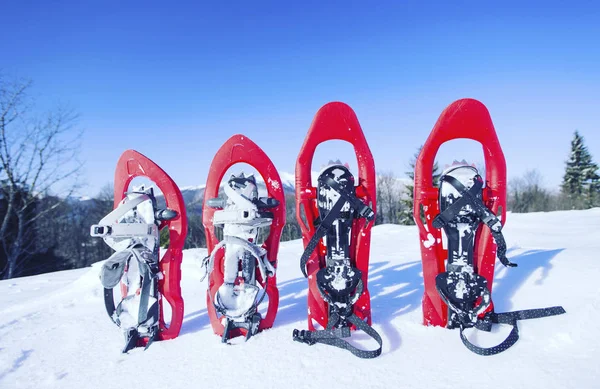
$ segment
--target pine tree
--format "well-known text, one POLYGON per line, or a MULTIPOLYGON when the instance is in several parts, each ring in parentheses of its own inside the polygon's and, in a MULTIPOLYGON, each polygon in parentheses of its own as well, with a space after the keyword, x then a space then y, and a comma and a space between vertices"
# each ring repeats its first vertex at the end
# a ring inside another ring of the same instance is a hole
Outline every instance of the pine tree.
POLYGON ((571 142, 571 150, 569 159, 566 163, 566 167, 562 185, 562 192, 569 200, 569 204, 571 208, 588 208, 600 205, 600 177, 598 173, 599 166, 592 160, 592 157, 584 143, 584 138, 580 135, 578 131, 575 131, 573 139, 571 142))
MULTIPOLYGON (((405 185, 405 198, 401 200, 402 206, 402 211, 400 217, 400 223, 407 225, 414 225, 413 215, 412 217, 414 200, 414 172, 417 159, 423 147, 422 144, 409 162, 410 171, 404 173, 411 179, 411 183, 405 185)), ((437 187, 441 174, 437 162, 434 163, 432 181, 434 186, 437 187)))

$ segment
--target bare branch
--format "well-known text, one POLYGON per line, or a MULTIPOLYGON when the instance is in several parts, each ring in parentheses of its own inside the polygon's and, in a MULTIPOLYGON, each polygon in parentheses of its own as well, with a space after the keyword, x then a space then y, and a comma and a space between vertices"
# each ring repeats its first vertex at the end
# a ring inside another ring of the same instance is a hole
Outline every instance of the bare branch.
MULTIPOLYGON (((6 126, 10 124, 20 116, 23 112, 23 105, 27 89, 31 86, 32 82, 30 81, 19 83, 17 82, 0 86, 0 121, 6 126)), ((3 84, 1 78, 0 80, 0 84, 3 84)))
POLYGON ((34 115, 27 92, 32 82, 7 82, 0 76, 0 188, 4 211, 0 216, 0 242, 6 254, 7 264, 2 276, 8 278, 16 275, 32 256, 38 253, 34 231, 36 223, 58 209, 79 187, 82 164, 77 160, 82 132, 74 130, 79 116, 71 109, 60 107, 51 112, 41 116, 34 115), (56 197, 56 201, 48 201, 51 192, 60 192, 62 196, 56 197))

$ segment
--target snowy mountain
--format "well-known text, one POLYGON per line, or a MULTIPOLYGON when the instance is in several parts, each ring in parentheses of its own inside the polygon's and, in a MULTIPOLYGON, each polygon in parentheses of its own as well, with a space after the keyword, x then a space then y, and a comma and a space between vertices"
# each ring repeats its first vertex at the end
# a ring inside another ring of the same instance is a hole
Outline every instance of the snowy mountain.
MULTIPOLYGON (((248 342, 232 346, 224 345, 211 329, 206 310, 206 284, 199 281, 201 273, 195 262, 206 255, 205 249, 187 250, 184 255, 182 287, 186 316, 178 339, 154 343, 146 352, 138 348, 127 355, 119 354, 124 341, 119 330, 106 315, 103 304, 103 292, 98 278, 99 262, 91 268, 0 281, 0 388, 61 388, 65 389, 137 387, 146 388, 247 388, 346 388, 358 386, 372 388, 442 388, 467 386, 491 388, 590 388, 598 386, 597 358, 600 341, 593 329, 600 320, 600 290, 598 286, 600 241, 600 208, 591 210, 508 215, 505 236, 509 246, 509 259, 520 266, 508 270, 497 263, 493 297, 497 312, 562 305, 567 311, 566 315, 519 322, 521 339, 510 349, 496 356, 484 357, 471 353, 462 345, 458 331, 422 325, 421 300, 423 290, 417 229, 411 226, 381 225, 373 229, 369 288, 372 298, 373 324, 384 340, 383 354, 374 360, 361 360, 343 350, 323 345, 309 346, 292 341, 292 329, 306 329, 306 305, 307 283, 298 269, 302 246, 300 240, 282 243, 279 255, 278 282, 281 300, 274 328, 257 335, 248 342)), ((510 326, 499 325, 491 334, 467 330, 471 341, 484 346, 496 344, 508 334, 510 326)), ((375 343, 359 332, 351 339, 370 348, 375 343)))
MULTIPOLYGON (((205 184, 200 185, 179 187, 185 202, 188 206, 188 211, 195 211, 200 212, 204 196, 205 184)), ((287 172, 279 172, 285 194, 295 195, 295 174, 287 172)), ((396 188, 403 197, 404 195, 404 189, 406 185, 412 184, 412 180, 408 178, 396 178, 396 188)), ((257 181, 259 188, 259 194, 262 196, 266 196, 266 188, 264 181, 260 175, 257 176, 257 181)), ((88 203, 94 199, 89 196, 83 196, 74 198, 73 201, 78 201, 82 203, 88 203)), ((159 204, 159 206, 164 206, 164 198, 158 189, 155 188, 156 197, 159 204)), ((316 185, 319 172, 311 171, 313 185, 316 185)))
MULTIPOLYGON (((201 185, 199 186, 192 186, 184 187, 180 188, 186 204, 197 202, 201 202, 204 195, 205 185, 201 185)), ((295 185, 294 174, 287 173, 283 172, 285 173, 281 173, 282 186, 286 194, 294 194, 295 190, 295 185)), ((259 192, 263 192, 266 193, 266 187, 264 181, 260 175, 255 178, 257 178, 257 183, 259 187, 259 192)), ((224 183, 220 186, 222 187, 224 183)))

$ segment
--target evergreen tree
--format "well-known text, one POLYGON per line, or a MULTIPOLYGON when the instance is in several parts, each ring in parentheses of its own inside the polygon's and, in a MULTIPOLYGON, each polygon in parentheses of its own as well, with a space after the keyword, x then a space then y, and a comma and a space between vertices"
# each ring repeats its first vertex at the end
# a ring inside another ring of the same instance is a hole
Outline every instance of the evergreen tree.
POLYGON ((592 157, 584 143, 584 138, 580 135, 578 131, 575 131, 573 139, 571 142, 571 150, 569 158, 566 164, 565 174, 563 178, 562 188, 562 192, 569 201, 569 207, 578 209, 594 207, 600 205, 600 177, 598 174, 598 165, 592 159, 592 157))
POLYGON ((296 202, 294 194, 285 194, 286 204, 286 223, 283 228, 281 237, 281 241, 287 241, 301 238, 302 237, 300 225, 298 223, 296 217, 296 202))
MULTIPOLYGON (((411 183, 405 185, 405 198, 401 200, 402 206, 401 208, 400 223, 407 225, 414 225, 413 215, 412 217, 414 198, 414 172, 417 159, 423 147, 422 144, 409 162, 410 171, 406 172, 406 175, 411 179, 411 183)), ((435 162, 433 168, 433 185, 437 188, 441 174, 437 162, 435 162)))

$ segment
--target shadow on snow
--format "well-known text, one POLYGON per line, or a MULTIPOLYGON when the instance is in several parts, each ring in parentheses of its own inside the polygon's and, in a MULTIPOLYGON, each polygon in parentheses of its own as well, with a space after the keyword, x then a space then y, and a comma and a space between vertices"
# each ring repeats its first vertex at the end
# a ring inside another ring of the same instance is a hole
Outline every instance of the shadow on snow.
MULTIPOLYGON (((394 351, 400 347, 401 339, 399 331, 390 323, 396 318, 420 308, 424 290, 423 284, 421 260, 402 263, 395 261, 376 262, 370 265, 368 287, 371 297, 371 307, 373 315, 373 322, 380 327, 391 351, 394 351)), ((543 269, 540 278, 535 281, 538 285, 543 283, 552 267, 551 260, 564 249, 530 250, 509 258, 519 266, 513 269, 505 269, 498 261, 496 265, 493 297, 496 308, 501 312, 510 309, 512 299, 525 281, 538 269, 543 269)), ((307 280, 302 277, 278 283, 280 299, 275 327, 299 322, 304 323, 300 328, 306 327, 307 315, 307 280)), ((193 333, 211 327, 206 308, 185 315, 181 334, 193 333)))
POLYGON ((551 261, 557 255, 565 249, 557 249, 545 250, 539 249, 529 250, 515 256, 510 257, 511 262, 517 263, 519 267, 513 268, 506 268, 497 262, 496 264, 493 288, 493 299, 496 311, 500 312, 509 311, 512 307, 512 301, 520 288, 534 272, 541 270, 541 274, 539 278, 535 280, 535 285, 542 285, 546 279, 552 267, 551 261))
POLYGON ((33 352, 35 350, 29 349, 31 350, 21 350, 21 355, 13 361, 12 367, 8 369, 0 374, 0 381, 4 378, 9 374, 17 371, 30 356, 33 352))

